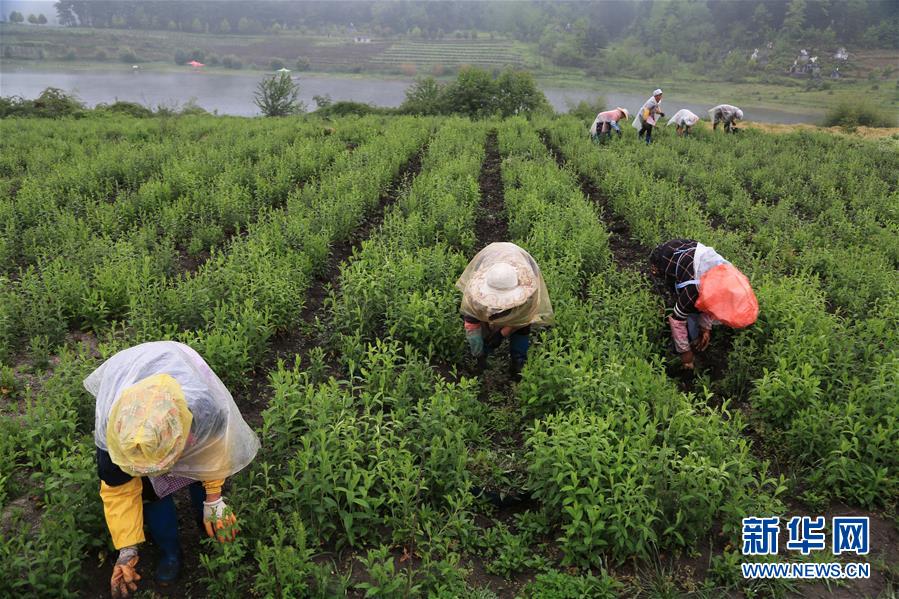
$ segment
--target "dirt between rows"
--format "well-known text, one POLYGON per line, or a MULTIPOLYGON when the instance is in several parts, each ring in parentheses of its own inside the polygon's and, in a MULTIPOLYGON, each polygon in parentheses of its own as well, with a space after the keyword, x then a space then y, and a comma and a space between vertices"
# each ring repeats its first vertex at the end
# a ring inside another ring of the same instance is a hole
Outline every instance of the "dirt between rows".
POLYGON ((501 172, 502 160, 498 150, 497 131, 492 129, 487 136, 485 146, 485 158, 479 178, 479 185, 481 196, 481 202, 477 210, 477 217, 475 225, 476 242, 475 251, 479 251, 491 243, 504 241, 508 241, 508 223, 504 203, 504 186, 501 172))
MULTIPOLYGON (((601 208, 600 216, 609 234, 608 241, 616 264, 620 267, 638 271, 645 276, 649 277, 648 258, 651 250, 632 238, 628 223, 610 207, 609 198, 597 188, 592 181, 576 173, 583 194, 592 202, 601 208)), ((560 168, 566 168, 567 162, 561 150, 550 140, 547 131, 542 131, 541 136, 542 140, 560 168)))

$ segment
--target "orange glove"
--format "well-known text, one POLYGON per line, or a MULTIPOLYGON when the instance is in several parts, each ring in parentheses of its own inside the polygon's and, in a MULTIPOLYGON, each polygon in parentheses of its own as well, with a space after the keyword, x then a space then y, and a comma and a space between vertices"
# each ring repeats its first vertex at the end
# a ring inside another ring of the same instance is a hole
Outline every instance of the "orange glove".
POLYGON ((232 542, 239 531, 236 526, 237 520, 233 512, 229 510, 227 505, 221 497, 213 501, 204 501, 204 524, 207 535, 212 538, 217 538, 219 542, 232 542))
POLYGON ((110 583, 111 589, 111 594, 114 599, 125 598, 129 597, 130 593, 137 591, 137 581, 141 580, 141 576, 136 572, 136 566, 139 560, 138 553, 136 547, 132 546, 123 548, 120 552, 119 556, 114 568, 110 583))

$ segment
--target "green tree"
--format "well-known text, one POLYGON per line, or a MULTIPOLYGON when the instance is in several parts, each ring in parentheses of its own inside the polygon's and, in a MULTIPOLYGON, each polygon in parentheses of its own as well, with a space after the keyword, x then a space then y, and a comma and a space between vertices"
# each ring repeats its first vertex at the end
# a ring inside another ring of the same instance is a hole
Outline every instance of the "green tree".
POLYGON ((406 98, 401 107, 401 111, 413 114, 429 115, 440 114, 443 110, 441 93, 443 88, 434 77, 424 77, 416 80, 406 91, 406 98))
POLYGON ((260 109, 263 115, 271 117, 292 115, 302 112, 305 108, 298 98, 299 92, 299 87, 287 73, 280 73, 273 76, 263 78, 258 84, 254 97, 254 102, 260 109))
POLYGON ((531 74, 524 71, 515 71, 507 69, 500 74, 495 83, 495 108, 505 117, 516 115, 550 111, 550 105, 542 91, 538 88, 531 74))
POLYGON ((218 32, 223 34, 227 34, 231 32, 231 27, 230 22, 226 19, 222 19, 218 27, 218 32))
POLYGON ((756 39, 759 41, 764 41, 770 34, 772 23, 772 17, 765 5, 760 3, 756 7, 752 19, 753 30, 756 32, 756 39))
POLYGON ((787 9, 786 15, 783 22, 783 29, 791 38, 796 39, 802 37, 805 26, 806 0, 790 0, 787 9))
POLYGON ((23 23, 25 19, 21 12, 16 11, 12 11, 9 16, 9 21, 12 23, 23 23))
POLYGON ((27 21, 31 24, 37 24, 37 19, 36 15, 32 14, 28 14, 27 21))
POLYGON ((467 67, 460 71, 455 81, 447 85, 443 92, 444 106, 447 111, 466 115, 472 118, 481 118, 491 116, 495 108, 496 87, 489 73, 483 69, 475 67, 467 67))
POLYGON ((37 17, 37 24, 42 24, 40 25, 47 24, 48 20, 46 16, 42 13, 37 17))

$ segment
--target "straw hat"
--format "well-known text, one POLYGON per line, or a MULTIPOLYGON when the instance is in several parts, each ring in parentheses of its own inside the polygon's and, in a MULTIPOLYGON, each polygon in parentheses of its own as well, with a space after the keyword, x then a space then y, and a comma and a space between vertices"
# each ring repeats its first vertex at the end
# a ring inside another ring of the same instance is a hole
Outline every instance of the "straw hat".
POLYGON ((164 473, 170 470, 185 448, 192 422, 192 415, 187 406, 181 385, 168 374, 158 374, 144 379, 124 390, 111 409, 107 426, 107 443, 112 461, 125 472, 134 476, 151 476, 164 473))
POLYGON ((630 117, 629 111, 625 108, 620 107, 616 107, 616 110, 621 111, 624 115, 625 119, 629 119, 630 117))
POLYGON ((530 266, 523 260, 515 260, 510 257, 508 261, 496 263, 485 269, 477 272, 473 275, 467 290, 473 303, 486 307, 490 313, 494 314, 523 305, 536 292, 538 285, 538 280, 530 266))

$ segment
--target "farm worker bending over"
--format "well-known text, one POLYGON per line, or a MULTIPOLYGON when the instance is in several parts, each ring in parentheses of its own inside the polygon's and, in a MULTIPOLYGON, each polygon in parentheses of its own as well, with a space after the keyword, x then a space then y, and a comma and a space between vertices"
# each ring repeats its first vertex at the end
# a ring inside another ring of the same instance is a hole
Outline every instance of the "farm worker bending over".
POLYGON ((680 355, 684 368, 693 369, 694 365, 693 351, 704 351, 709 344, 712 325, 721 323, 733 328, 743 328, 755 323, 759 310, 757 300, 746 276, 712 249, 694 240, 674 239, 657 246, 650 255, 651 274, 657 279, 662 279, 660 286, 672 311, 668 318, 675 349, 680 355))
POLYGON ((485 368, 487 356, 508 337, 510 357, 509 370, 513 380, 518 380, 527 355, 531 325, 552 325, 553 312, 547 289, 539 267, 529 253, 513 243, 499 242, 488 245, 473 258, 455 284, 463 294, 460 311, 462 316, 466 336, 472 355, 477 358, 479 369, 485 368))
POLYGON ((690 132, 691 128, 701 119, 696 114, 686 109, 681 109, 668 121, 667 125, 675 124, 677 134, 686 136, 690 132))
POLYGON ((645 133, 645 140, 647 144, 651 143, 652 130, 658 117, 664 117, 664 112, 661 111, 661 102, 663 93, 661 89, 656 89, 651 97, 646 101, 637 115, 636 115, 632 126, 638 130, 638 138, 643 139, 645 133))
POLYGON ((591 139, 597 142, 602 142, 604 137, 611 139, 611 129, 615 130, 619 138, 622 136, 622 132, 617 122, 622 119, 628 119, 630 115, 626 109, 617 106, 615 109, 598 113, 590 129, 591 139))
POLYGON ((257 437, 242 418, 228 390, 200 356, 188 346, 170 341, 144 343, 113 355, 84 380, 84 386, 96 399, 94 434, 101 496, 107 525, 119 554, 110 583, 113 597, 126 597, 137 588, 138 545, 144 541, 144 523, 161 553, 155 579, 163 585, 176 580, 181 566, 181 554, 173 492, 187 486, 197 523, 206 533, 222 542, 234 539, 236 520, 220 494, 225 478, 245 468, 254 458, 260 445, 257 437))
POLYGON ((742 110, 732 105, 723 104, 715 107, 709 110, 709 114, 713 125, 713 130, 717 129, 718 123, 724 123, 725 132, 734 132, 738 129, 735 126, 735 121, 742 120, 744 115, 742 110))

